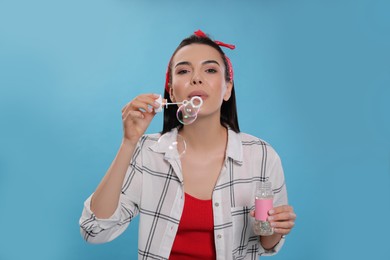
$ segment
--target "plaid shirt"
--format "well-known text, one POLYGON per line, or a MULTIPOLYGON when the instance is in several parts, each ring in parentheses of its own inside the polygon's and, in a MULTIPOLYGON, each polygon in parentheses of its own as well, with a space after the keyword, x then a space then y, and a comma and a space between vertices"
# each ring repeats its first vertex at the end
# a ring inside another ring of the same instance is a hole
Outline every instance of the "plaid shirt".
MULTIPOLYGON (((108 219, 97 219, 89 208, 91 196, 86 200, 80 221, 81 232, 86 241, 93 243, 104 243, 112 240, 121 234, 136 215, 140 214, 138 246, 138 259, 168 259, 176 235, 184 204, 184 198, 183 179, 180 160, 175 149, 169 149, 169 145, 176 139, 178 130, 174 129, 158 142, 160 134, 145 135, 141 138, 135 151, 124 181, 119 205, 112 217, 108 219)), ((250 210, 254 209, 256 182, 271 180, 274 193, 274 206, 287 205, 287 195, 283 171, 280 158, 271 146, 262 140, 247 134, 239 133, 228 130, 228 142, 225 159, 223 166, 212 195, 214 224, 215 247, 217 259, 257 259, 259 255, 271 255, 276 253, 284 243, 284 238, 270 251, 264 250, 259 241, 259 237, 253 233, 252 226, 255 219, 249 215, 250 210)))

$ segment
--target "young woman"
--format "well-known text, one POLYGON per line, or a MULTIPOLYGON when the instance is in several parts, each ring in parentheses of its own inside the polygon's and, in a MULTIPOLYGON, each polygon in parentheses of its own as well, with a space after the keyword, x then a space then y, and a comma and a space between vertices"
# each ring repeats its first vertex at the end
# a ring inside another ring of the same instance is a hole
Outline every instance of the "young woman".
POLYGON ((150 94, 139 95, 123 108, 122 113, 124 137, 118 152, 106 174, 94 193, 85 201, 84 208, 80 221, 81 233, 88 242, 99 243, 111 241, 122 233, 134 217, 140 213, 138 248, 139 259, 255 259, 259 255, 268 255, 276 253, 284 243, 284 236, 292 230, 296 217, 291 206, 287 206, 287 195, 283 172, 279 157, 270 145, 258 138, 240 132, 237 118, 232 65, 220 46, 233 47, 213 40, 198 30, 194 35, 184 39, 173 54, 168 66, 165 93, 166 102, 181 102, 197 96, 204 100, 196 120, 192 124, 182 125, 176 118, 177 106, 168 106, 164 112, 164 124, 162 134, 144 134, 155 114, 154 109, 160 106, 156 101, 160 95, 150 94), (268 220, 274 228, 274 234, 270 236, 257 236, 253 230, 256 183, 271 181, 274 194, 274 208, 268 212, 268 220), (172 149, 171 143, 184 139, 186 144, 184 156, 178 156, 184 148, 179 145, 177 149, 172 149))

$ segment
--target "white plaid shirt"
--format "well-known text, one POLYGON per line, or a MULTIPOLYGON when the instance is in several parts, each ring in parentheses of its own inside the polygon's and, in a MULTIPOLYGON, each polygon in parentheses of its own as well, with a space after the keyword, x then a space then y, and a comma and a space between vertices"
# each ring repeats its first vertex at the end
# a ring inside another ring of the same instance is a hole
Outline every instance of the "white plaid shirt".
MULTIPOLYGON (((167 148, 177 136, 177 130, 174 129, 159 143, 159 134, 145 135, 141 138, 135 151, 124 181, 119 206, 111 218, 107 219, 97 219, 90 209, 90 202, 91 196, 86 200, 80 221, 81 232, 86 241, 93 243, 102 243, 110 241, 118 236, 125 230, 132 219, 140 213, 138 245, 138 259, 168 259, 176 235, 184 204, 184 198, 183 179, 180 160, 177 155, 177 151, 167 148)), ((284 238, 270 251, 264 250, 259 241, 259 237, 253 233, 252 226, 254 218, 249 215, 250 210, 254 209, 256 183, 268 180, 272 182, 272 187, 275 194, 274 201, 274 206, 287 205, 287 195, 283 171, 280 158, 271 146, 262 140, 247 134, 239 133, 228 130, 228 142, 224 164, 212 195, 215 245, 217 259, 225 260, 232 259, 257 259, 259 255, 271 255, 276 253, 284 243, 284 238)))

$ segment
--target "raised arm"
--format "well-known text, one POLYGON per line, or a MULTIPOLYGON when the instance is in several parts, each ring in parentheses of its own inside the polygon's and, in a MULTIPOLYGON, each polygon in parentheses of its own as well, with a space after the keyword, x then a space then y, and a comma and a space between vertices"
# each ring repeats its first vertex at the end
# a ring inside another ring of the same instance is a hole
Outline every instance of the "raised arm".
POLYGON ((110 218, 114 213, 118 206, 122 185, 132 156, 138 141, 145 132, 155 114, 154 109, 159 107, 160 105, 154 101, 160 96, 153 94, 144 94, 137 97, 127 104, 126 104, 122 110, 123 132, 123 137, 122 142, 115 158, 93 195, 91 201, 91 210, 97 218, 103 219, 110 218))

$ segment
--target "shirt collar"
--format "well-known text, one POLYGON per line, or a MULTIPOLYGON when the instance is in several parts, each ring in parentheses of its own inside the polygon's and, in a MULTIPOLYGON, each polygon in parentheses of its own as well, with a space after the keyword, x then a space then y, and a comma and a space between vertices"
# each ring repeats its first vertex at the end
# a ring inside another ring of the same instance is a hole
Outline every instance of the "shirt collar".
MULTIPOLYGON (((165 154, 164 158, 168 159, 172 159, 179 158, 178 150, 172 145, 176 142, 178 133, 178 129, 174 127, 171 131, 164 134, 159 138, 157 142, 156 142, 148 148, 157 153, 161 153, 165 154)), ((243 154, 242 149, 242 144, 240 134, 235 132, 228 127, 228 142, 226 152, 226 157, 229 157, 239 164, 242 164, 242 158, 243 154)))
POLYGON ((239 164, 242 164, 243 161, 242 160, 243 154, 241 138, 240 134, 235 132, 229 128, 228 129, 228 142, 226 152, 226 156, 229 157, 239 164))

